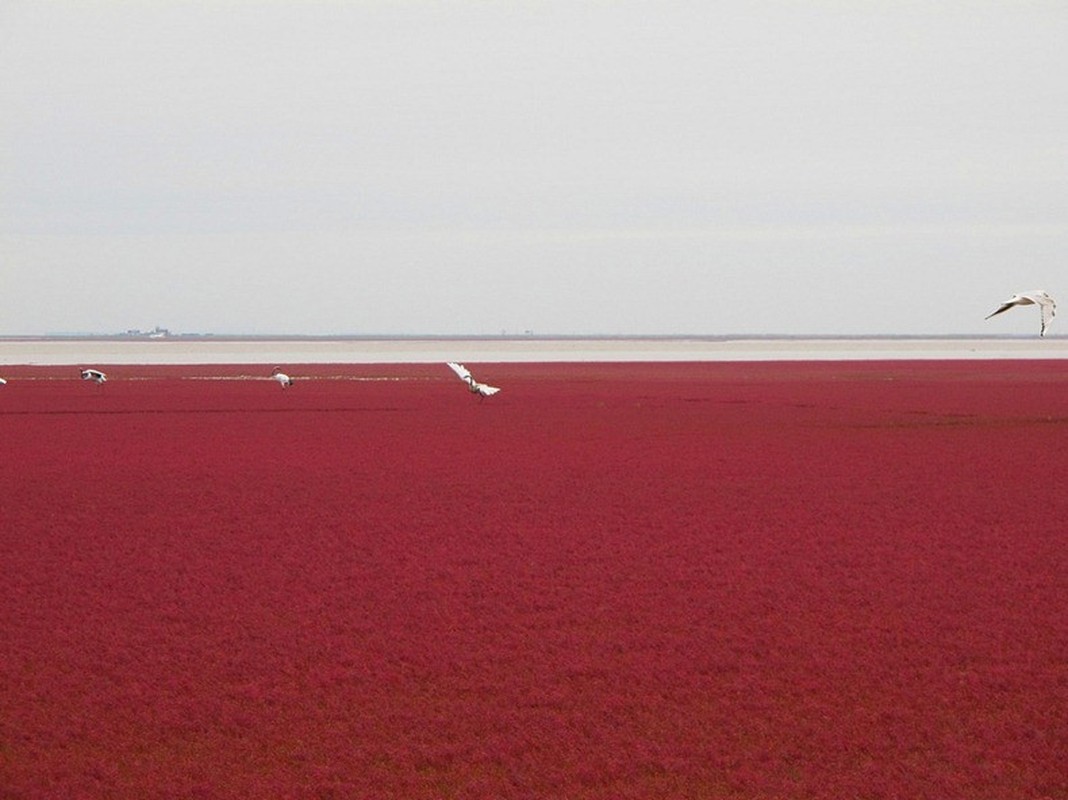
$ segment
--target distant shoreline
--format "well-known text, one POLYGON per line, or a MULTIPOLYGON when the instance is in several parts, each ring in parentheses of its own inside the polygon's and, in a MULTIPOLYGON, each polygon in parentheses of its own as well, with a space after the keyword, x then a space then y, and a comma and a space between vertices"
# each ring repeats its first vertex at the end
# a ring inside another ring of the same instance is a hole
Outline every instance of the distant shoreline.
POLYGON ((197 337, 171 336, 151 339, 126 336, 94 337, 0 337, 0 365, 182 364, 427 363, 455 360, 478 362, 582 362, 880 360, 1068 359, 1068 338, 1008 337, 808 337, 644 336, 612 337, 543 337, 533 336, 509 337, 246 337, 197 337))
MULTIPOLYGON (((182 333, 157 336, 134 334, 103 334, 58 333, 38 335, 0 335, 0 343, 33 341, 140 342, 233 342, 296 341, 331 342, 448 341, 561 342, 586 341, 744 342, 782 341, 923 341, 927 342, 952 341, 1030 341, 1039 338, 1029 334, 992 336, 976 334, 939 336, 918 334, 906 335, 871 334, 842 335, 826 334, 796 335, 764 334, 477 334, 287 334, 222 334, 182 333)), ((1048 341, 1060 338, 1054 335, 1044 338, 1048 341)))

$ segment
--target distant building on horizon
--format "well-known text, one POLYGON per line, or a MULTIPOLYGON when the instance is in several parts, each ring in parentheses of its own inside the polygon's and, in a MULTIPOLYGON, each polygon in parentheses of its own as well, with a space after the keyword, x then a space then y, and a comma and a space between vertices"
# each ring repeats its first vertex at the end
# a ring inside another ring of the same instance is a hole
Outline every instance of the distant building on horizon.
POLYGON ((147 337, 153 339, 158 339, 165 338, 171 335, 169 329, 163 328, 158 325, 150 331, 143 331, 139 329, 128 329, 120 335, 131 337, 147 337))

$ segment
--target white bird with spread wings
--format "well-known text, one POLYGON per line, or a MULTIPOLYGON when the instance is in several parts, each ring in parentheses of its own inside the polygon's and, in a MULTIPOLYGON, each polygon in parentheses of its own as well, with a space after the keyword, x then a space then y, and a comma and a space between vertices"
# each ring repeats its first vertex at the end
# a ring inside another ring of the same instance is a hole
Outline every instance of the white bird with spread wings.
POLYGON ((455 372, 457 376, 467 384, 470 392, 480 395, 482 397, 490 396, 500 391, 501 389, 476 381, 468 369, 461 364, 454 362, 448 362, 448 366, 455 372))
POLYGON ((1040 337, 1044 335, 1055 314, 1056 306, 1054 299, 1046 292, 1042 290, 1035 290, 1030 292, 1015 294, 996 310, 986 317, 986 319, 1002 313, 1015 306, 1023 306, 1036 304, 1040 306, 1041 320, 1040 337))
POLYGON ((104 372, 94 369, 85 369, 80 372, 82 380, 92 381, 99 385, 101 385, 107 381, 107 377, 104 372))

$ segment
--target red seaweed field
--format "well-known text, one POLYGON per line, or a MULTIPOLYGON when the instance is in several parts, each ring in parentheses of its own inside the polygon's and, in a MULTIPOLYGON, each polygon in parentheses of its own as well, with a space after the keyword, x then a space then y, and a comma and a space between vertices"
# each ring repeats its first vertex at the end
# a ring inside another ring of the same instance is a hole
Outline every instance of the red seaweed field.
POLYGON ((779 800, 802 798, 1068 798, 1068 364, 1059 361, 580 364, 469 364, 477 377, 503 390, 481 402, 443 365, 285 365, 297 382, 289 390, 265 379, 271 366, 110 366, 103 387, 77 380, 77 368, 6 366, 0 396, 0 798, 717 798, 779 800))

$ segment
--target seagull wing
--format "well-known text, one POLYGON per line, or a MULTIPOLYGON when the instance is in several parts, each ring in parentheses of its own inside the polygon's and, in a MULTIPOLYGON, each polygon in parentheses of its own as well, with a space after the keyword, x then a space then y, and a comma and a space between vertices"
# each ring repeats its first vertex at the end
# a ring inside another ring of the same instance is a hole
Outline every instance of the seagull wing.
POLYGON ((1002 304, 999 308, 987 316, 986 319, 988 319, 992 317, 1002 313, 1013 307, 1016 304, 1013 302, 1007 302, 1002 304))
POLYGON ((460 379, 468 382, 472 380, 472 375, 463 365, 455 362, 448 362, 447 364, 456 374, 460 379))
POLYGON ((1056 302, 1047 294, 1043 293, 1035 298, 1040 306, 1041 312, 1041 335, 1044 335, 1048 327, 1052 321, 1056 312, 1056 302))
POLYGON ((1048 293, 1043 290, 1036 290, 1026 293, 1022 293, 1017 296, 1030 303, 1036 304, 1040 307, 1041 319, 1040 335, 1044 335, 1055 314, 1056 305, 1054 300, 1048 293))
POLYGON ((480 383, 476 383, 477 391, 483 396, 490 396, 500 391, 499 388, 480 383))

